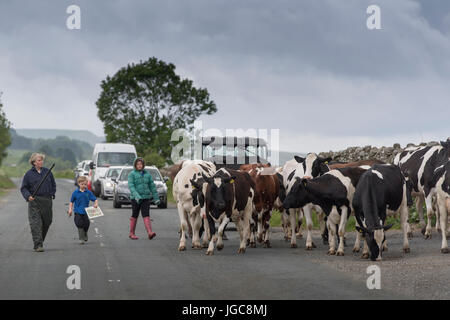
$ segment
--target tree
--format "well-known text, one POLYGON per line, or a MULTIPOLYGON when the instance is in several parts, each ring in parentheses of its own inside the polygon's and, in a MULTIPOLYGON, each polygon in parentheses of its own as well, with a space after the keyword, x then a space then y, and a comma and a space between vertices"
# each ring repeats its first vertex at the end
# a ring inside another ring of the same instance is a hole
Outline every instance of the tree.
POLYGON ((159 153, 155 151, 150 149, 146 149, 143 153, 143 157, 146 163, 146 165, 153 165, 157 167, 157 168, 161 168, 165 166, 166 162, 166 159, 159 154, 159 153))
POLYGON ((217 111, 216 105, 210 98, 206 88, 195 88, 192 81, 188 79, 182 79, 175 72, 175 65, 151 57, 147 61, 136 64, 130 64, 120 70, 112 77, 108 77, 101 84, 102 91, 96 103, 98 110, 98 116, 103 123, 107 142, 117 142, 130 143, 136 146, 138 153, 143 153, 146 149, 150 149, 160 154, 164 159, 169 160, 173 144, 170 140, 172 131, 176 129, 192 129, 193 123, 200 115, 205 114, 211 115, 217 111))
MULTIPOLYGON (((10 129, 11 124, 6 117, 6 115, 3 110, 3 105, 0 99, 0 163, 1 164, 3 160, 7 155, 6 148, 11 144, 11 140, 10 129)), ((0 98, 1 98, 2 93, 0 91, 0 98)))

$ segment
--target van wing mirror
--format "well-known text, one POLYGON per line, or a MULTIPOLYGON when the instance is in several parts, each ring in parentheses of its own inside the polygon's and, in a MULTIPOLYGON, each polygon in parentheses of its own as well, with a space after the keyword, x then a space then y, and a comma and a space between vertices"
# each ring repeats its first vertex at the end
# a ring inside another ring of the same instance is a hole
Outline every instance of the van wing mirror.
POLYGON ((94 162, 90 162, 89 166, 91 170, 94 169, 95 169, 95 165, 94 162))
POLYGON ((167 182, 169 179, 169 177, 165 176, 163 178, 164 182, 167 182))

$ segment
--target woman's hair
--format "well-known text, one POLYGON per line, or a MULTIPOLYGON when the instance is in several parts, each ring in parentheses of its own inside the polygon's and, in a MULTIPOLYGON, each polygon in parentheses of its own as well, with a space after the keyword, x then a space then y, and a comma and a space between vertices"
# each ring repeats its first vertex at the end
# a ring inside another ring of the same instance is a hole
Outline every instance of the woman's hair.
POLYGON ((33 166, 34 166, 34 162, 40 158, 43 160, 45 159, 45 155, 40 153, 33 153, 30 158, 29 161, 29 163, 33 166))
POLYGON ((77 184, 80 184, 82 182, 87 182, 88 180, 89 179, 85 176, 79 176, 77 179, 77 184))

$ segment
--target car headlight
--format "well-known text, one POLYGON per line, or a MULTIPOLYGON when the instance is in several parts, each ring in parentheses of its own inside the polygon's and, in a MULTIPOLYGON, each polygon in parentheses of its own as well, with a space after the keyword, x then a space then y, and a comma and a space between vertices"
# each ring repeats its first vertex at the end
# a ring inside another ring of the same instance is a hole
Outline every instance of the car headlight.
POLYGON ((113 187, 113 183, 109 182, 108 182, 104 185, 109 188, 113 187))
POLYGON ((157 185, 157 191, 162 192, 168 191, 167 190, 167 186, 165 185, 157 185))

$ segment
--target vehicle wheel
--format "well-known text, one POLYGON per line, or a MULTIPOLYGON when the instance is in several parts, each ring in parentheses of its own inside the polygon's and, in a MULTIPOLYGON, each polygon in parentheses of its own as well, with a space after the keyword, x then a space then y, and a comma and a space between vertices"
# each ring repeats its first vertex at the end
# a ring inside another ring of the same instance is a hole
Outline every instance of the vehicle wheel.
POLYGON ((93 191, 93 192, 96 197, 100 197, 101 192, 100 188, 101 190, 101 185, 99 186, 100 185, 96 183, 95 186, 96 186, 94 190, 93 191))
POLYGON ((167 200, 163 202, 161 202, 158 206, 158 208, 162 209, 166 209, 167 207, 167 200))
POLYGON ((116 208, 121 208, 121 204, 117 202, 115 196, 113 199, 113 207, 116 208))

